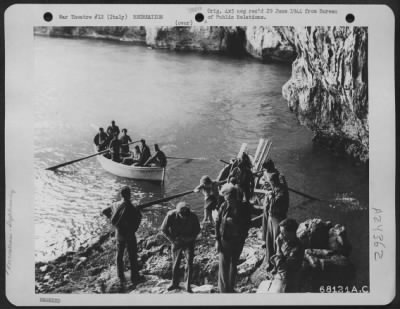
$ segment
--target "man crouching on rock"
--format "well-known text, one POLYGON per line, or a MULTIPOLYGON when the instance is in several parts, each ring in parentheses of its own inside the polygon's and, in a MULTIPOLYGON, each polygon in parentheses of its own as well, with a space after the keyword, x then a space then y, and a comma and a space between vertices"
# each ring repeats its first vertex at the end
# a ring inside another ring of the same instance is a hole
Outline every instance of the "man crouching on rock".
POLYGON ((170 291, 179 288, 179 270, 182 253, 184 253, 187 261, 187 266, 186 273, 187 279, 186 288, 187 292, 192 293, 191 286, 192 270, 194 255, 194 247, 196 238, 200 231, 200 224, 197 215, 193 213, 185 202, 181 202, 177 204, 176 209, 168 212, 162 224, 161 229, 162 232, 171 243, 171 248, 173 261, 172 270, 172 282, 168 289, 170 291))
POLYGON ((131 202, 131 192, 129 186, 124 186, 120 192, 122 200, 113 204, 111 207, 104 209, 102 213, 110 219, 111 219, 111 223, 115 228, 115 233, 117 244, 117 251, 116 260, 118 275, 121 284, 121 288, 123 288, 125 281, 123 260, 125 249, 127 249, 130 262, 131 280, 134 285, 142 279, 138 271, 137 254, 138 250, 137 247, 137 243, 135 234, 140 224, 142 217, 141 213, 131 202))

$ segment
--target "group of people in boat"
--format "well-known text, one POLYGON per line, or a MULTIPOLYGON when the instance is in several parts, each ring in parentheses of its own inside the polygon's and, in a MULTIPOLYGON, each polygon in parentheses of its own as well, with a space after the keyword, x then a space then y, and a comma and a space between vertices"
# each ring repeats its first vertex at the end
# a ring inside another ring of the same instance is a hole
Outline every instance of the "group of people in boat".
POLYGON ((128 132, 126 128, 120 130, 113 120, 105 133, 104 128, 100 127, 98 132, 95 136, 93 141, 96 146, 98 151, 110 150, 104 154, 104 156, 116 162, 126 165, 154 167, 166 167, 167 163, 167 158, 163 151, 160 150, 158 144, 154 144, 154 154, 152 155, 149 147, 144 139, 140 139, 141 147, 136 145, 133 152, 130 151, 129 145, 135 143, 127 133, 128 132), (120 132, 122 133, 120 137, 120 132))
MULTIPOLYGON (((253 173, 251 160, 245 152, 240 157, 232 160, 221 171, 215 181, 206 175, 200 178, 200 183, 193 191, 203 193, 204 199, 204 219, 202 223, 209 222, 215 226, 215 233, 216 249, 219 257, 218 285, 220 293, 234 293, 238 262, 250 227, 254 198, 254 188, 261 188, 265 194, 263 201, 262 230, 265 252, 265 270, 269 272, 272 278, 280 278, 280 292, 294 292, 298 290, 298 275, 305 251, 296 235, 298 224, 294 219, 288 218, 289 198, 288 187, 284 176, 276 169, 273 161, 269 159, 262 164, 263 170, 258 174, 253 173), (211 214, 214 209, 218 212, 215 223, 211 214)), ((198 217, 191 209, 189 204, 185 202, 179 202, 174 209, 168 212, 161 226, 161 231, 171 244, 172 260, 172 281, 167 290, 172 290, 179 287, 179 268, 183 253, 187 259, 186 278, 186 291, 191 292, 191 283, 193 272, 193 261, 195 253, 196 239, 201 229, 198 217)), ((140 211, 132 205, 129 187, 124 187, 121 191, 122 200, 103 211, 117 230, 117 261, 118 275, 123 286, 125 282, 122 259, 125 248, 127 246, 131 267, 131 279, 133 283, 143 280, 138 271, 137 260, 137 245, 135 233, 140 224, 141 218, 140 211)))

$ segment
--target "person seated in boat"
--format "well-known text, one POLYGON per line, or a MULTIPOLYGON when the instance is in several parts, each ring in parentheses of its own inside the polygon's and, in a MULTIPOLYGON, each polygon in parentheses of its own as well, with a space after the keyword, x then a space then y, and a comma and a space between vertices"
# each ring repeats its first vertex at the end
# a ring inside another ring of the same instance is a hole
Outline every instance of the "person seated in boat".
POLYGON ((136 163, 140 161, 141 154, 140 149, 138 145, 137 144, 134 148, 134 151, 129 157, 123 158, 122 163, 126 165, 131 165, 136 163))
POLYGON ((107 147, 107 143, 108 135, 105 133, 103 127, 99 128, 99 131, 94 138, 94 143, 97 147, 97 150, 100 151, 105 150, 107 147))
POLYGON ((165 167, 167 164, 167 159, 164 153, 159 148, 158 144, 154 144, 155 154, 151 157, 145 162, 144 166, 148 166, 165 167))
POLYGON ((143 139, 141 139, 142 148, 141 149, 141 156, 139 162, 138 162, 133 165, 138 166, 144 166, 144 165, 151 156, 150 150, 148 146, 146 145, 146 141, 143 139))
POLYGON ((111 124, 107 129, 107 132, 110 136, 110 133, 113 137, 116 132, 117 134, 117 138, 120 132, 120 130, 118 126, 116 125, 114 119, 113 121, 112 119, 111 124))
POLYGON ((121 162, 120 155, 120 147, 121 143, 119 139, 118 140, 118 135, 115 131, 114 136, 110 143, 109 148, 111 152, 111 159, 116 162, 121 162))
POLYGON ((125 128, 123 129, 122 130, 122 135, 120 138, 121 146, 120 153, 121 157, 128 157, 130 154, 129 147, 129 143, 132 142, 131 138, 128 134, 127 136, 127 129, 125 128))

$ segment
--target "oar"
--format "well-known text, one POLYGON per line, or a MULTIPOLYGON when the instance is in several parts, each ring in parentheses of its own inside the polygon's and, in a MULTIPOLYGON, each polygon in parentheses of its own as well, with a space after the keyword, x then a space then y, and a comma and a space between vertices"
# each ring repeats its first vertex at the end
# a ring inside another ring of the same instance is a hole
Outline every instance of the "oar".
POLYGON ((312 196, 301 192, 296 190, 289 187, 288 186, 288 190, 297 194, 304 197, 308 198, 312 200, 323 201, 328 202, 330 201, 325 200, 315 197, 312 196))
POLYGON ((145 203, 137 205, 136 207, 141 210, 142 209, 146 208, 155 204, 159 204, 165 202, 166 202, 175 198, 181 197, 195 192, 192 190, 189 191, 185 191, 185 192, 174 195, 160 199, 145 203))
MULTIPOLYGON (((70 161, 54 166, 46 168, 46 170, 55 170, 58 168, 75 163, 92 157, 109 152, 110 151, 108 148, 107 150, 101 151, 97 153, 81 158, 70 161)), ((129 145, 135 143, 140 142, 140 140, 126 144, 129 145)))
POLYGON ((207 160, 207 158, 201 158, 203 157, 198 158, 194 158, 182 157, 176 157, 168 156, 165 158, 171 159, 175 159, 190 160, 207 160))

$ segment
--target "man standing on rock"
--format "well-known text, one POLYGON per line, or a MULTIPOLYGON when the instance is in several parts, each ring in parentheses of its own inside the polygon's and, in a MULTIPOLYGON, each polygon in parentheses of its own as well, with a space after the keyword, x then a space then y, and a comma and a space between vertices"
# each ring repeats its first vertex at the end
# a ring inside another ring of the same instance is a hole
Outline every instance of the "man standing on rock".
POLYGON ((197 215, 193 213, 185 202, 181 202, 177 204, 176 209, 168 212, 162 224, 161 229, 162 232, 171 243, 171 248, 173 260, 172 271, 172 282, 168 289, 170 291, 179 288, 179 269, 182 255, 184 252, 187 262, 186 274, 187 278, 186 287, 187 292, 192 293, 191 284, 193 265, 195 240, 200 231, 200 224, 197 215))
POLYGON ((224 197, 225 201, 220 207, 216 221, 216 247, 219 254, 219 262, 218 283, 219 289, 221 293, 235 293, 234 288, 237 272, 237 264, 243 248, 245 240, 247 236, 250 220, 250 214, 247 207, 244 206, 242 201, 238 199, 238 194, 236 186, 231 183, 226 183, 221 189, 220 194, 224 197))
POLYGON ((265 198, 264 203, 264 209, 262 221, 262 228, 263 232, 262 234, 262 238, 265 243, 266 250, 265 261, 267 264, 267 269, 269 269, 270 257, 276 253, 276 244, 275 242, 280 232, 279 223, 287 217, 287 215, 289 204, 283 185, 280 183, 279 176, 276 172, 270 176, 269 181, 271 188, 265 198))
POLYGON ((131 202, 131 192, 129 186, 124 186, 121 190, 120 195, 121 193, 122 200, 103 210, 103 214, 108 217, 115 228, 115 235, 117 243, 117 253, 116 260, 118 275, 122 288, 125 282, 123 259, 125 250, 127 248, 130 262, 131 280, 133 284, 137 283, 141 278, 139 275, 137 259, 137 243, 135 234, 140 224, 142 217, 140 212, 131 202))

